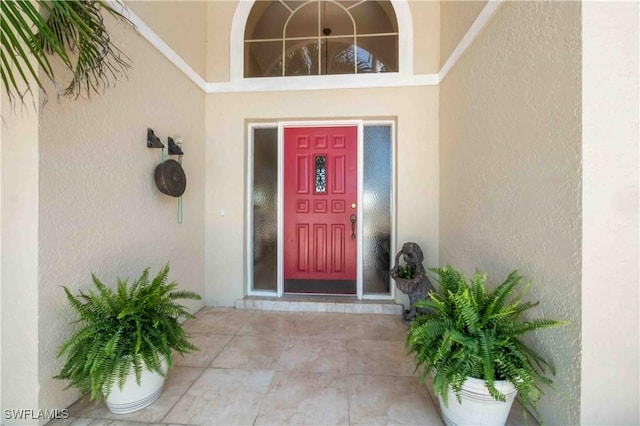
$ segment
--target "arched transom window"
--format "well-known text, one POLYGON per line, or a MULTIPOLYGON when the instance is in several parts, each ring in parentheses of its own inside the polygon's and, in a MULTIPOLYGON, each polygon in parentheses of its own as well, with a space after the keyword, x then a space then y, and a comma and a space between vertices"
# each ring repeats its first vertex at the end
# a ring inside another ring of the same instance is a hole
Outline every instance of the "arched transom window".
POLYGON ((245 28, 244 63, 244 77, 255 77, 373 73, 398 72, 398 24, 392 4, 388 1, 360 0, 312 0, 306 1, 278 0, 274 1, 256 1, 250 12, 245 28))

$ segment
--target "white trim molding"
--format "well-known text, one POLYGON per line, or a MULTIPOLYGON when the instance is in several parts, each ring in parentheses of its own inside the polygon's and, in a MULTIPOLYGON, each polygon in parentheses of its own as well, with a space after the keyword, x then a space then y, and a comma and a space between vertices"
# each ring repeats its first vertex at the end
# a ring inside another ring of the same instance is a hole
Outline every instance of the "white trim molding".
POLYGON ((407 76, 414 75, 414 33, 412 16, 409 5, 407 0, 390 0, 394 8, 398 26, 398 38, 399 70, 401 74, 407 76))
POLYGON ((237 85, 239 80, 241 81, 243 76, 243 55, 239 53, 244 51, 244 34, 246 26, 246 22, 254 3, 254 0, 240 0, 238 4, 232 20, 230 35, 230 49, 229 53, 230 75, 230 83, 237 85))
POLYGON ((451 54, 438 73, 438 84, 442 81, 457 62, 466 50, 476 38, 502 4, 504 0, 489 0, 485 6, 462 39, 451 54))
MULTIPOLYGON (((357 180, 357 217, 363 218, 362 195, 363 188, 362 175, 362 168, 363 120, 299 120, 297 121, 280 121, 278 124, 278 180, 279 178, 278 210, 278 298, 284 294, 284 195, 284 147, 285 143, 284 132, 286 128, 290 128, 303 127, 307 128, 316 127, 355 127, 357 131, 357 171, 358 175, 357 180)), ((363 297, 363 271, 362 273, 363 225, 362 220, 358 220, 356 257, 356 296, 360 301, 363 297)))
POLYGON ((272 77, 248 78, 237 81, 218 83, 206 83, 206 93, 260 92, 306 90, 350 89, 380 87, 396 87, 429 86, 438 84, 438 74, 431 74, 404 76, 397 73, 382 73, 378 74, 362 74, 311 76, 272 77))
POLYGON ((206 91, 206 81, 192 68, 167 44, 138 16, 129 8, 127 8, 121 3, 115 0, 107 0, 110 5, 124 16, 128 18, 134 26, 134 29, 167 58, 172 63, 186 75, 191 80, 204 91, 206 91))

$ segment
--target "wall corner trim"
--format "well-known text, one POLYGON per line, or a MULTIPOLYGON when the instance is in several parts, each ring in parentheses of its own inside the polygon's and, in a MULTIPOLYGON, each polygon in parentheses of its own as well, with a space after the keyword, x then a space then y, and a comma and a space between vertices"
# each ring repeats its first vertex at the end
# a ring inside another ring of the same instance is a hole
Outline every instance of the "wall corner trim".
POLYGON ((438 85, 442 82, 448 73, 457 62, 466 50, 476 38, 502 4, 503 4, 504 0, 489 0, 485 6, 462 39, 458 44, 438 73, 438 85))

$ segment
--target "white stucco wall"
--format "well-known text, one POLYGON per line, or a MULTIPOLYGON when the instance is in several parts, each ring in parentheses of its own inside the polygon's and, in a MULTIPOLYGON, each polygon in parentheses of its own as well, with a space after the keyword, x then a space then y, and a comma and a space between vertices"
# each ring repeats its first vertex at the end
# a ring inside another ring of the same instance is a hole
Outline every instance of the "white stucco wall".
MULTIPOLYGON (((1 306, 2 324, 2 338, 0 368, 2 394, 0 415, 2 424, 33 424, 38 423, 25 419, 5 418, 5 409, 37 409, 39 384, 38 357, 38 226, 38 190, 39 168, 38 139, 38 113, 32 109, 31 98, 25 98, 26 108, 22 108, 18 99, 13 113, 6 92, 2 88, 2 116, 1 125, 2 141, 0 154, 1 172, 0 176, 1 210, 0 237, 2 246, 1 267, 2 302, 1 306)), ((38 103, 37 91, 34 102, 38 103)))
MULTIPOLYGON (((4 407, 2 396, 2 346, 3 348, 2 339, 2 326, 3 322, 1 314, 0 316, 0 410, 4 407)), ((0 234, 0 308, 2 308, 2 243, 2 238, 0 234)), ((1 185, 2 177, 2 162, 0 158, 0 231, 2 228, 2 183, 1 185)), ((2 153, 2 132, 0 132, 0 153, 2 153)), ((2 105, 2 101, 0 98, 0 105, 2 105)), ((0 107, 0 114, 2 113, 2 109, 0 107)))
MULTIPOLYGON (((0 314, 0 410, 4 409, 4 405, 2 397, 3 393, 2 392, 2 349, 3 345, 2 340, 3 336, 2 329, 3 320, 0 314)), ((2 239, 0 235, 0 308, 2 308, 2 246, 2 239)), ((1 183, 2 169, 2 163, 0 159, 0 228, 1 230, 2 218, 2 187, 1 183)), ((2 151, 2 136, 0 132, 0 154, 2 151)))
POLYGON ((554 363, 558 371, 554 381, 558 389, 569 396, 568 400, 551 390, 540 402, 541 418, 548 424, 577 424, 580 419, 580 367, 581 201, 580 163, 581 157, 581 97, 580 2, 506 2, 440 85, 440 262, 449 263, 471 276, 476 268, 487 272, 494 283, 502 282, 511 270, 519 269, 526 279, 534 279, 528 298, 542 302, 529 316, 570 320, 571 326, 541 332, 531 337, 534 347, 554 363))
MULTIPOLYGON (((53 379, 64 362, 56 359, 57 349, 72 330, 69 322, 73 317, 60 286, 66 285, 74 291, 90 289, 90 273, 94 272, 106 283, 113 285, 116 277, 136 279, 148 265, 155 273, 167 261, 171 261, 170 279, 180 282, 183 288, 204 294, 204 93, 127 25, 110 21, 111 36, 133 60, 133 69, 105 93, 86 100, 62 100, 59 104, 52 97, 39 117, 32 113, 36 124, 25 129, 26 121, 7 131, 3 123, 3 224, 3 340, 3 408, 63 409, 79 397, 75 390, 63 390, 67 384, 53 379), (187 177, 187 189, 183 198, 184 222, 178 225, 176 218, 177 199, 160 194, 153 181, 153 171, 160 158, 160 151, 146 148, 146 128, 151 126, 166 145, 167 136, 183 136, 185 153, 183 164, 187 177)), ((187 303, 192 310, 203 306, 204 301, 187 303)))
POLYGON ((638 183, 639 179, 639 48, 639 6, 637 2, 585 2, 582 7, 583 69, 582 78, 583 122, 583 177, 582 312, 581 425, 621 425, 640 424, 640 340, 639 331, 640 316, 638 183))
MULTIPOLYGON (((2 380, 1 376, 2 368, 2 326, 3 322, 0 314, 0 408, 1 410, 4 406, 2 402, 2 380)), ((2 306, 2 242, 2 238, 0 234, 0 309, 2 306)), ((1 183, 2 179, 2 162, 0 157, 0 231, 2 228, 2 185, 1 183)), ((0 130, 0 155, 2 152, 2 133, 0 130)), ((0 99, 0 116, 2 112, 2 99, 0 99)))
MULTIPOLYGON (((422 246, 425 256, 425 265, 436 265, 438 259, 438 87, 433 86, 415 88, 330 90, 223 94, 207 95, 206 137, 207 141, 206 171, 206 252, 205 256, 207 305, 232 306, 235 299, 242 298, 246 288, 245 260, 246 176, 246 124, 253 120, 285 121, 289 120, 383 118, 397 119, 397 243, 401 246, 403 242, 414 241, 422 246), (225 216, 220 215, 221 210, 225 210, 225 216)), ((405 296, 398 292, 399 301, 404 301, 405 296)))

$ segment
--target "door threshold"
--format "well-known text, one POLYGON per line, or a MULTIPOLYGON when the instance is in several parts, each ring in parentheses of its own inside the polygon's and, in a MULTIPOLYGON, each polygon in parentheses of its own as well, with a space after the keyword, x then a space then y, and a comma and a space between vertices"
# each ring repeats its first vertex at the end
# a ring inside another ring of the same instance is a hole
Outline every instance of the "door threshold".
POLYGON ((337 301, 343 301, 348 299, 358 301, 356 294, 352 293, 347 294, 333 293, 299 293, 301 292, 291 293, 285 292, 281 299, 292 301, 300 300, 313 301, 318 301, 319 297, 325 301, 330 301, 334 299, 337 301))
POLYGON ((398 304, 393 300, 358 300, 357 297, 349 295, 330 295, 286 294, 282 297, 277 299, 268 297, 250 296, 235 301, 235 308, 253 310, 287 312, 324 312, 358 314, 371 314, 402 315, 404 308, 402 304, 398 304))

